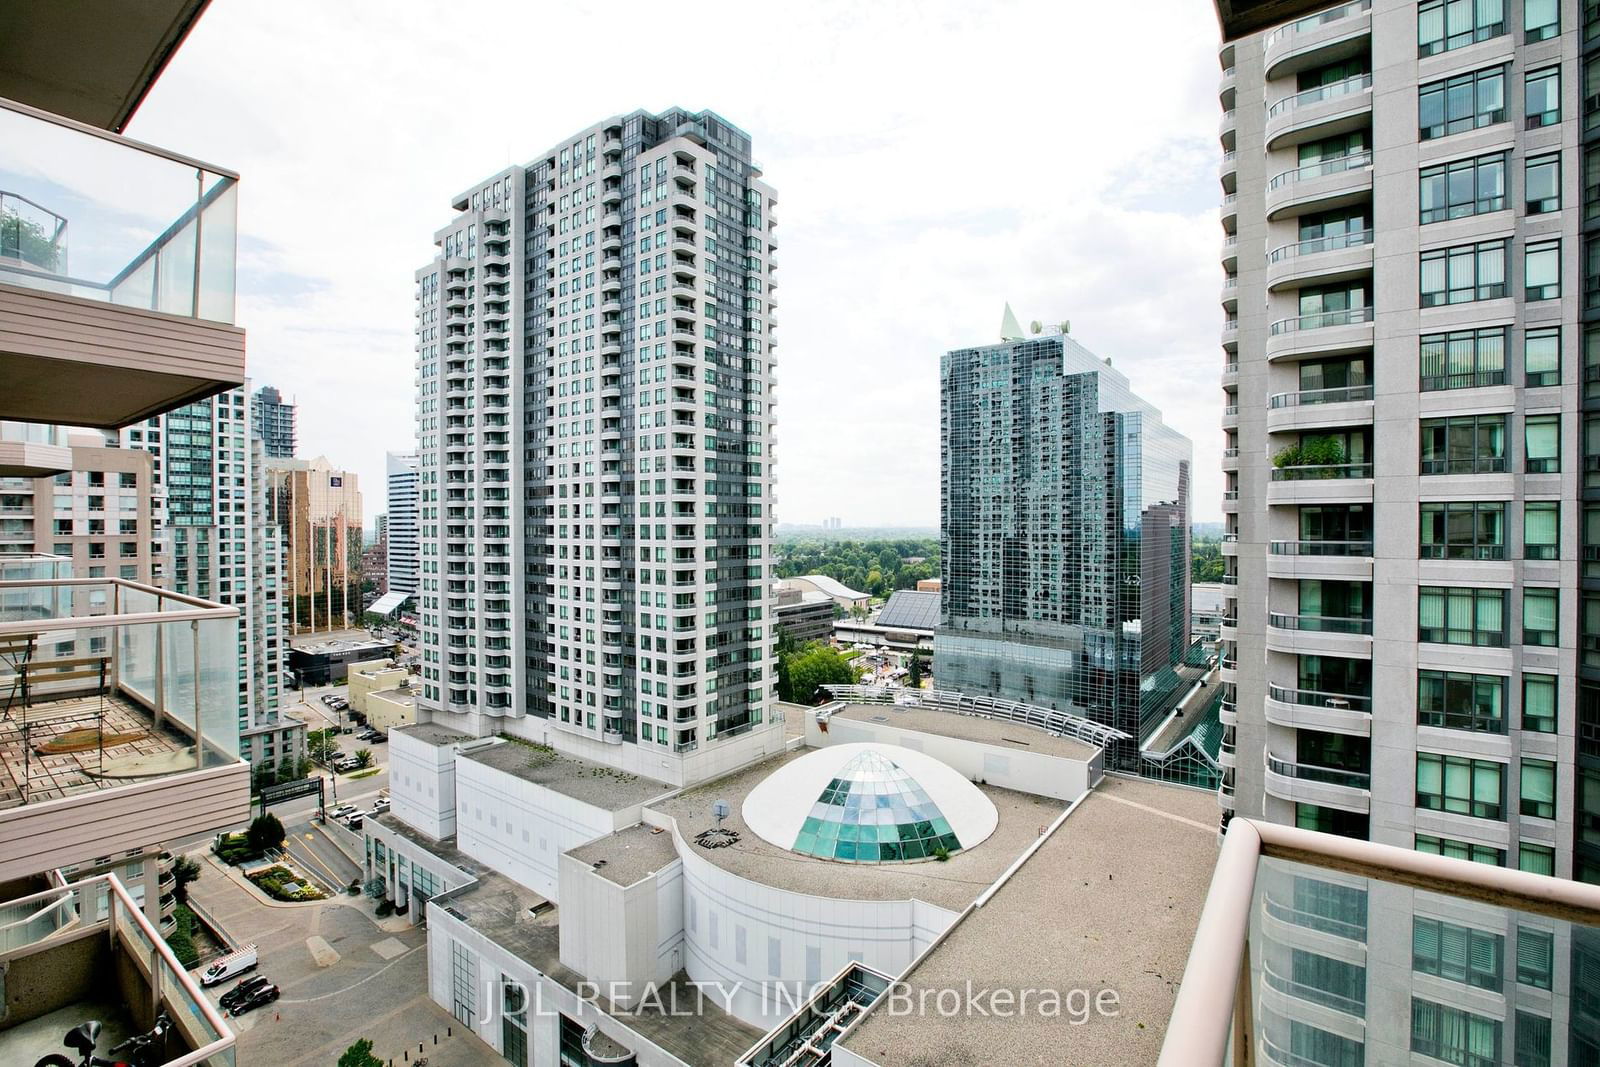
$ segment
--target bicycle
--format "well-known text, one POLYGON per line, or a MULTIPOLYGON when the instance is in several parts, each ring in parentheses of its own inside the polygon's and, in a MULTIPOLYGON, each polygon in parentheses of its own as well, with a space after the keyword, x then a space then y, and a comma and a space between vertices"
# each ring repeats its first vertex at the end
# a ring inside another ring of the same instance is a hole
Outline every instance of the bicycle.
POLYGON ((35 1067, 158 1067, 166 1058, 165 1051, 166 1037, 173 1027, 172 1019, 164 1012, 157 1017, 154 1027, 148 1032, 131 1037, 109 1050, 112 1057, 126 1052, 130 1059, 107 1059, 94 1055, 102 1026, 98 1020, 89 1020, 70 1030, 63 1040, 63 1044, 82 1056, 76 1063, 66 1056, 56 1053, 47 1054, 36 1062, 35 1067))

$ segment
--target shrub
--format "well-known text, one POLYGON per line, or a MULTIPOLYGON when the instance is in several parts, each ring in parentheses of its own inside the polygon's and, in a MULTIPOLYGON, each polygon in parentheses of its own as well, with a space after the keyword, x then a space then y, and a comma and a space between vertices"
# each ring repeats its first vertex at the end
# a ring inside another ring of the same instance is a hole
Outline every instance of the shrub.
POLYGON ((393 913, 394 909, 393 903, 386 899, 379 901, 376 907, 376 915, 379 917, 386 917, 393 913))
POLYGON ((373 1042, 369 1039, 364 1038, 357 1041, 345 1050, 337 1062, 337 1067, 383 1067, 383 1061, 372 1054, 373 1042))
POLYGON ((167 936, 166 941, 183 967, 191 969, 199 963, 199 953, 193 942, 192 937, 195 920, 191 911, 180 904, 174 911, 175 927, 173 933, 167 936))
POLYGON ((274 815, 267 813, 257 817, 252 821, 246 834, 250 846, 258 853, 280 846, 284 841, 286 833, 280 820, 274 815))
POLYGON ((934 848, 933 856, 937 861, 944 862, 948 861, 950 857, 950 852, 946 846, 940 845, 934 848))

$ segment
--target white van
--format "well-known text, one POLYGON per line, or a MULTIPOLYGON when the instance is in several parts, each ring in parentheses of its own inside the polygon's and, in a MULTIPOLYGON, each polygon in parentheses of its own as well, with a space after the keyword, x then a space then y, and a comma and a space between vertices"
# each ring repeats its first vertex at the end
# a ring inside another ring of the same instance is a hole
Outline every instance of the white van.
POLYGON ((207 967, 201 976, 201 984, 208 987, 255 968, 258 963, 257 945, 249 944, 216 960, 207 967))

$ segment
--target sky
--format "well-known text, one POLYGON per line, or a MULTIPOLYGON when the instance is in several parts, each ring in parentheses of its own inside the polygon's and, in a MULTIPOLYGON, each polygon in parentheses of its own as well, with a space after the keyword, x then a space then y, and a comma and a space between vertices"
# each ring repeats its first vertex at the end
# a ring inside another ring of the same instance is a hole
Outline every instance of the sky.
POLYGON ((711 109, 745 130, 777 196, 777 516, 780 523, 937 526, 939 515, 939 356, 948 349, 995 342, 1007 300, 1022 323, 1070 320, 1072 337, 1115 364, 1195 445, 1195 520, 1220 518, 1221 347, 1217 26, 1204 0, 1140 0, 1136 8, 1076 2, 903 2, 585 3, 215 0, 130 124, 128 135, 240 172, 238 321, 247 331, 247 371, 255 386, 274 384, 299 405, 300 455, 321 455, 359 475, 369 524, 384 505, 384 453, 414 447, 413 272, 433 258, 432 234, 450 221, 453 195, 606 116, 666 108, 711 109))

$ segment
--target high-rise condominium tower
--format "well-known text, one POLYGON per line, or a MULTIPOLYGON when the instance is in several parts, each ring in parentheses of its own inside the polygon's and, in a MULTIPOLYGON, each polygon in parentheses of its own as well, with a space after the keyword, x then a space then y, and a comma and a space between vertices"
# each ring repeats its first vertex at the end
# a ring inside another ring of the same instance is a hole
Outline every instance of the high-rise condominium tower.
POLYGON ((279 390, 271 386, 265 386, 255 392, 252 401, 252 431, 263 440, 265 453, 268 458, 292 458, 296 452, 296 405, 284 401, 279 390))
MULTIPOLYGON (((1192 446, 1129 388, 1128 379, 1064 334, 1054 333, 948 352, 943 358, 941 399, 943 619, 935 637, 934 675, 938 687, 1071 710, 1143 739, 1187 688, 1176 673, 1189 645, 1189 505, 1192 446)), ((1126 768, 1137 763, 1137 744, 1118 747, 1115 758, 1126 768)))
POLYGON ((1597 215, 1597 149, 1583 147, 1600 114, 1584 43, 1596 41, 1600 16, 1556 2, 1460 5, 1361 0, 1227 44, 1222 52, 1226 483, 1225 720, 1237 758, 1220 794, 1225 811, 1545 873, 1600 881, 1600 849, 1587 827, 1600 812, 1600 653, 1600 598, 1589 592, 1600 535, 1600 507, 1588 501, 1600 460, 1600 420, 1587 414, 1600 349, 1592 318, 1600 266, 1583 225, 1597 215))
POLYGON ((417 591, 418 543, 418 503, 417 499, 418 459, 416 454, 387 453, 387 518, 386 539, 388 592, 413 594, 417 591))
POLYGON ((522 732, 621 766, 647 767, 657 777, 693 777, 723 740, 767 731, 774 678, 768 570, 772 543, 772 193, 751 158, 749 137, 713 113, 673 110, 608 118, 561 141, 526 164, 488 176, 453 200, 457 214, 433 235, 439 255, 417 273, 419 588, 423 653, 421 712, 473 733, 522 732))

